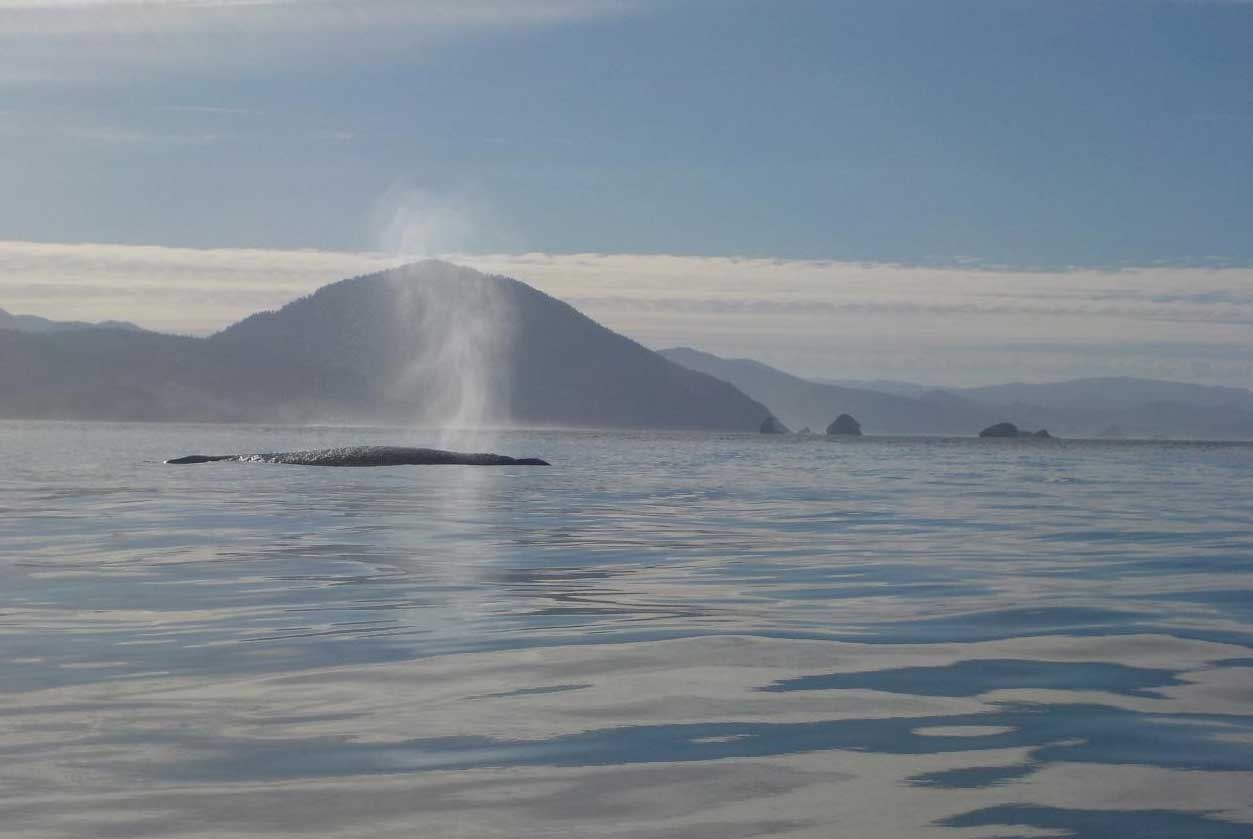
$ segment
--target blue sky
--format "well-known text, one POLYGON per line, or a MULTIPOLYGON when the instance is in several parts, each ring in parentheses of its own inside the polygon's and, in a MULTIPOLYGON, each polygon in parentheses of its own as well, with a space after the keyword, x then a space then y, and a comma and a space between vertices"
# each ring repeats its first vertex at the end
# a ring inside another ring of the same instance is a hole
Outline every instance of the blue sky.
POLYGON ((453 245, 472 249, 739 255, 935 263, 966 259, 1029 266, 1223 262, 1253 264, 1253 154, 1253 3, 948 0, 941 2, 758 0, 434 2, 298 2, 218 7, 213 2, 153 4, 0 1, 0 30, 11 32, 0 66, 0 175, 10 196, 0 203, 0 228, 8 239, 355 249, 377 247, 379 211, 398 190, 416 191, 474 220, 453 245))
POLYGON ((412 257, 444 254, 532 282, 651 346, 693 344, 722 354, 755 356, 806 375, 969 384, 1093 375, 1143 375, 1253 387, 1253 3, 1180 0, 296 0, 0 0, 0 307, 53 317, 123 317, 156 328, 202 333, 331 280, 412 257))

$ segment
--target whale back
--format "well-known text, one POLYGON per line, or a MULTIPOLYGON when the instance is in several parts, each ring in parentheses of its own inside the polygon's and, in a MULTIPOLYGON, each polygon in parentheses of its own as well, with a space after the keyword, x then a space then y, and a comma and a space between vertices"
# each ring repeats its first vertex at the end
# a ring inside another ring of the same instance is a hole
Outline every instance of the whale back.
POLYGON ((516 458, 492 453, 464 453, 437 449, 384 446, 351 446, 316 450, 232 455, 190 455, 166 460, 167 464, 193 464, 224 461, 320 466, 347 467, 395 466, 402 465, 472 465, 481 466, 504 465, 546 466, 550 464, 539 458, 516 458))

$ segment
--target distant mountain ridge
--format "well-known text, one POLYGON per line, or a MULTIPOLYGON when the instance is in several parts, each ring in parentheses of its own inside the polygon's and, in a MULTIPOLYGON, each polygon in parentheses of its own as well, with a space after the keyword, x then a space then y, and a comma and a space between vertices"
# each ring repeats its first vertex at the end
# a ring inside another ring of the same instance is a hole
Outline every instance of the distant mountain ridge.
POLYGON ((512 424, 543 426, 755 430, 770 411, 724 381, 679 366, 520 282, 433 260, 332 284, 275 311, 255 314, 206 339, 109 329, 77 329, 37 333, 0 330, 0 416, 86 419, 407 423, 447 425, 512 424))
POLYGON ((728 381, 752 397, 767 404, 786 425, 793 427, 825 428, 840 414, 847 413, 856 418, 868 434, 909 434, 962 435, 971 434, 996 421, 994 412, 977 403, 940 392, 914 397, 820 383, 797 377, 750 359, 726 359, 686 347, 661 350, 660 354, 677 363, 728 381))
POLYGON ((0 418, 394 423, 453 426, 500 425, 691 429, 756 431, 772 413, 790 428, 825 428, 839 414, 852 414, 869 434, 971 435, 1003 420, 1065 436, 1253 438, 1253 391, 1141 379, 1107 378, 956 389, 877 381, 858 382, 859 387, 810 381, 750 359, 726 359, 688 348, 653 351, 596 323, 571 307, 520 282, 434 260, 328 285, 275 311, 257 313, 205 339, 148 332, 128 322, 61 322, 0 311, 0 418))
POLYGON ((815 378, 811 381, 821 384, 907 396, 915 396, 940 389, 935 386, 910 382, 880 379, 853 379, 815 378))
POLYGON ((973 434, 986 425, 1007 420, 1028 428, 1047 428, 1055 434, 1075 436, 1125 436, 1253 439, 1253 390, 1133 378, 1091 378, 1043 384, 1016 383, 984 387, 933 389, 906 383, 868 381, 857 388, 806 380, 749 359, 725 359, 685 347, 660 351, 667 358, 734 383, 749 395, 769 404, 786 424, 815 425, 824 410, 832 418, 847 411, 861 421, 867 434, 973 434))
POLYGON ((31 333, 44 333, 88 329, 116 329, 128 331, 146 331, 132 322, 111 320, 94 323, 75 321, 57 321, 33 315, 17 315, 0 308, 0 329, 9 329, 31 333))
POLYGON ((1253 411, 1253 391, 1239 388, 1205 385, 1127 377, 1092 377, 1058 382, 1029 384, 1020 383, 956 389, 957 393, 977 401, 1002 404, 1011 403, 1046 404, 1057 408, 1081 404, 1086 406, 1101 405, 1114 408, 1130 405, 1169 402, 1209 407, 1236 407, 1253 411))

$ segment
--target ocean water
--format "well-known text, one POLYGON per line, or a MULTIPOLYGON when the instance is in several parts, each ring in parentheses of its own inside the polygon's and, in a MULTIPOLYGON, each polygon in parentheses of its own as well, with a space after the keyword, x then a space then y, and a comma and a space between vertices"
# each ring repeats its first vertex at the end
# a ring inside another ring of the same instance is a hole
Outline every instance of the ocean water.
POLYGON ((362 444, 433 445, 448 441, 413 430, 231 426, 0 423, 0 835, 19 837, 753 837, 1253 837, 1253 447, 1237 444, 790 438, 738 435, 511 432, 453 443, 553 461, 552 468, 410 467, 347 469, 232 463, 166 467, 164 457, 362 444))

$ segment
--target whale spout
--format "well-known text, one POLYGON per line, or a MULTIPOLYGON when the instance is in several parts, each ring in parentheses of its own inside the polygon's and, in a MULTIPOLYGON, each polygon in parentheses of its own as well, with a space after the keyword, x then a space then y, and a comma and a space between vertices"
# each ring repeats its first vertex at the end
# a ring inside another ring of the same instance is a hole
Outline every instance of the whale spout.
POLYGON ((516 465, 531 466, 549 466, 548 462, 538 458, 517 458, 491 453, 465 453, 437 449, 381 446, 356 446, 316 450, 251 454, 213 455, 194 454, 166 460, 166 464, 194 464, 225 461, 344 467, 394 466, 401 465, 459 465, 492 466, 516 465))

